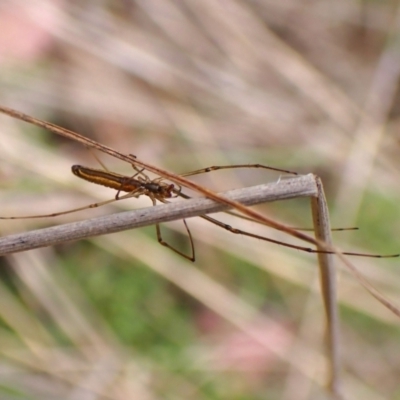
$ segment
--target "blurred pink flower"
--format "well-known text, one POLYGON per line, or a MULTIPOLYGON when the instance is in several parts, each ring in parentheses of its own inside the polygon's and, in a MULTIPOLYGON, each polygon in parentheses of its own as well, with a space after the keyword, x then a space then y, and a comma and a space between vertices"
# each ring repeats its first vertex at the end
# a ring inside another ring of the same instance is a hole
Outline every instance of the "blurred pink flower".
POLYGON ((50 32, 59 22, 62 15, 60 12, 65 0, 55 0, 50 3, 44 1, 42 7, 38 7, 38 3, 22 2, 9 3, 0 8, 0 24, 1 28, 0 43, 0 64, 18 63, 31 61, 39 57, 52 46, 53 38, 50 32))
POLYGON ((290 350, 293 339, 293 332, 289 324, 282 321, 274 321, 267 319, 261 319, 252 322, 246 327, 247 333, 242 331, 234 330, 215 314, 208 311, 200 314, 201 316, 198 320, 198 329, 208 336, 211 335, 208 342, 208 352, 209 368, 212 370, 225 371, 240 376, 239 380, 243 386, 256 388, 258 383, 263 384, 266 376, 273 366, 282 359, 278 356, 281 354, 286 355, 290 350))

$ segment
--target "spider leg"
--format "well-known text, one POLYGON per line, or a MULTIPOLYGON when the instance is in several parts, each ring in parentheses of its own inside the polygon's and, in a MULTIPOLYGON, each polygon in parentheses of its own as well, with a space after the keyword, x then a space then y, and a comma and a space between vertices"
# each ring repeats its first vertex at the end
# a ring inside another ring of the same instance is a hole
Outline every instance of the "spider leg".
MULTIPOLYGON (((183 222, 185 226, 186 231, 187 231, 191 248, 191 255, 188 255, 182 252, 175 248, 165 241, 164 241, 162 237, 160 225, 158 223, 155 225, 156 229, 157 239, 160 244, 170 249, 181 256, 193 262, 195 261, 195 249, 193 240, 191 232, 189 228, 185 219, 183 219, 183 222)), ((154 206, 156 205, 156 198, 153 194, 149 193, 148 194, 148 195, 152 201, 154 206)), ((158 198, 158 200, 164 203, 168 203, 165 199, 161 198, 158 198)))

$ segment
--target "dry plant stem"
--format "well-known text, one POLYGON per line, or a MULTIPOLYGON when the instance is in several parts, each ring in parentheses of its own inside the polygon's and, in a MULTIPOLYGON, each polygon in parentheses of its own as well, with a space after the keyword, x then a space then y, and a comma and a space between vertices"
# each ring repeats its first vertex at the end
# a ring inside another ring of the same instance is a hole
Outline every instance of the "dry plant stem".
MULTIPOLYGON (((68 241, 81 239, 165 222, 227 210, 228 206, 205 198, 197 198, 132 211, 122 212, 110 215, 33 231, 0 238, 0 255, 23 251, 41 247, 59 244, 68 241)), ((265 184, 247 188, 234 190, 224 193, 224 197, 249 205, 272 201, 309 196, 316 196, 318 192, 313 174, 282 180, 276 183, 265 184)))
POLYGON ((189 188, 204 195, 204 196, 238 210, 244 214, 258 220, 266 225, 278 230, 283 231, 291 235, 314 245, 319 245, 326 250, 331 251, 336 251, 332 247, 317 240, 310 236, 295 230, 290 227, 275 221, 237 202, 220 195, 213 191, 191 181, 181 176, 159 168, 144 162, 131 155, 125 155, 107 146, 101 144, 91 139, 85 137, 77 133, 50 123, 42 121, 28 115, 6 107, 0 106, 0 111, 17 119, 28 122, 80 143, 85 146, 93 148, 123 161, 134 164, 185 187, 189 188))
MULTIPOLYGON (((317 253, 319 263, 321 288, 327 321, 326 330, 326 337, 328 357, 330 365, 328 369, 330 374, 329 379, 329 387, 331 392, 340 397, 342 391, 340 375, 340 329, 337 302, 336 275, 333 260, 333 254, 317 253)), ((329 213, 323 188, 320 178, 316 177, 315 181, 318 189, 318 197, 311 197, 311 204, 315 236, 325 243, 331 244, 332 243, 329 213)), ((322 249, 318 245, 317 249, 322 249)))
MULTIPOLYGON (((194 216, 204 216, 209 213, 226 210, 226 206, 208 199, 193 199, 127 212, 120 213, 82 221, 5 237, 0 239, 0 255, 58 244, 71 240, 77 240, 139 227, 147 225, 152 225, 176 219, 182 219, 194 216)), ((314 223, 317 237, 330 244, 330 235, 329 218, 320 180, 310 174, 268 184, 242 189, 235 190, 222 194, 228 198, 249 205, 270 201, 274 201, 307 196, 311 196, 313 207, 314 223)), ((322 290, 327 316, 330 382, 331 391, 335 394, 339 379, 339 368, 337 355, 338 351, 338 321, 336 307, 335 282, 335 276, 332 263, 333 259, 332 255, 326 254, 318 254, 321 271, 322 290)))
POLYGON ((209 198, 233 208, 252 218, 256 219, 262 223, 273 228, 284 232, 299 239, 318 246, 322 249, 335 252, 340 259, 366 289, 379 301, 400 318, 400 309, 376 290, 340 252, 339 250, 319 239, 314 238, 285 225, 275 221, 235 201, 229 199, 178 175, 148 164, 129 155, 125 155, 115 150, 83 136, 77 133, 47 122, 32 117, 28 115, 0 105, 0 112, 21 120, 43 128, 67 138, 77 141, 83 145, 100 151, 121 160, 144 168, 152 172, 170 180, 178 184, 194 190, 204 195, 209 198))

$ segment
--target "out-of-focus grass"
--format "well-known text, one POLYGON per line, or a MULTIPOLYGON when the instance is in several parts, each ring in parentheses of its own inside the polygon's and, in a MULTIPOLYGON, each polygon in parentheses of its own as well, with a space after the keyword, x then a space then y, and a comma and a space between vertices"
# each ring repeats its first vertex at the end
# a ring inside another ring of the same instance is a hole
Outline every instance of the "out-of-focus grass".
MULTIPOLYGON (((322 176, 334 227, 359 225, 361 231, 334 233, 335 243, 345 250, 385 253, 398 253, 398 93, 397 2, 304 2, 296 0, 237 2, 177 2, 167 1, 75 2, 42 0, 31 5, 21 1, 3 1, 0 10, 0 103, 79 132, 115 148, 179 173, 211 165, 238 163, 260 163, 322 176)), ((157 244, 153 228, 124 233, 3 258, 0 286, 0 394, 6 398, 77 398, 125 399, 129 398, 252 399, 307 399, 322 396, 325 379, 322 342, 324 319, 318 288, 316 256, 231 234, 198 219, 189 220, 198 255, 194 266, 157 244)), ((69 173, 72 163, 99 167, 87 149, 3 116, 0 121, 0 215, 21 215, 53 212, 112 197, 109 190, 81 182, 69 173)), ((398 394, 398 320, 372 298, 347 271, 340 273, 339 287, 342 318, 345 397, 370 399, 393 398, 398 394)), ((352 259, 357 268, 398 305, 398 260, 352 259)), ((248 170, 219 172, 193 178, 219 191, 278 179, 277 174, 248 170)), ((1 221, 2 234, 94 216, 124 208, 150 206, 148 199, 133 199, 113 206, 47 220, 1 221)), ((264 212, 294 226, 310 225, 311 215, 305 199, 262 206, 264 212)), ((182 222, 163 225, 163 235, 179 249, 189 248, 182 222)), ((231 225, 286 241, 286 236, 251 223, 222 216, 231 225)), ((131 167, 99 155, 108 168, 131 175, 131 167)))

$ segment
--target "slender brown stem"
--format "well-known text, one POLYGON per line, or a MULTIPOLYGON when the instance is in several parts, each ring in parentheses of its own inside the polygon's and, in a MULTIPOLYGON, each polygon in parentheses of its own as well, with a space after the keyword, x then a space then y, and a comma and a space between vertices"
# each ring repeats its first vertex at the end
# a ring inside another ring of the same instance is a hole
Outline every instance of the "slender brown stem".
MULTIPOLYGON (((168 179, 178 184, 194 190, 215 201, 237 210, 248 216, 257 220, 266 225, 317 246, 329 252, 335 252, 341 260, 351 271, 357 278, 362 285, 377 299, 395 314, 400 317, 400 309, 378 292, 341 253, 338 249, 320 239, 316 239, 279 222, 273 220, 258 212, 243 205, 238 202, 220 195, 215 192, 173 173, 167 171, 139 160, 134 156, 123 154, 109 147, 74 132, 50 123, 32 117, 28 115, 0 105, 0 112, 51 131, 62 136, 76 141, 85 146, 98 150, 123 161, 139 166, 158 175, 168 179)), ((318 194, 310 194, 310 196, 318 196, 318 194)))

